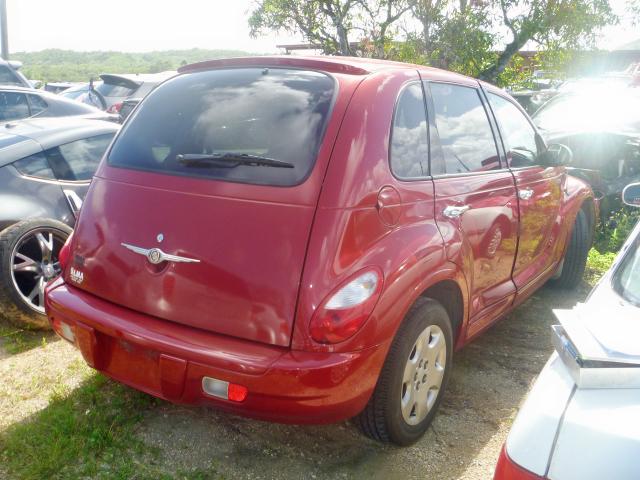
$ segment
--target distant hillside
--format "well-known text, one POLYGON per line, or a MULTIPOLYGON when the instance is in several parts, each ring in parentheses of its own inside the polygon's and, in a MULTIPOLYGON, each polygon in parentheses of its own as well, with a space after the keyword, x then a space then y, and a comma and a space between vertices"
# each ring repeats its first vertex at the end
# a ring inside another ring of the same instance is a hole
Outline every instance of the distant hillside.
POLYGON ((80 52, 67 50, 50 49, 37 52, 20 52, 11 55, 11 59, 23 62, 22 72, 30 79, 41 80, 46 82, 65 81, 88 81, 90 77, 96 77, 101 73, 154 73, 167 70, 176 70, 180 65, 209 59, 253 55, 248 52, 237 50, 211 50, 201 49, 158 51, 145 53, 131 53, 111 51, 80 52))

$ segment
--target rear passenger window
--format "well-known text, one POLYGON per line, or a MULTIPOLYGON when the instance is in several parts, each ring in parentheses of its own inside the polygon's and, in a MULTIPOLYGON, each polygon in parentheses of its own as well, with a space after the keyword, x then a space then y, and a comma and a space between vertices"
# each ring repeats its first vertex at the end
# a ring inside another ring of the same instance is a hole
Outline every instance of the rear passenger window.
POLYGON ((13 163, 14 167, 23 175, 46 179, 56 179, 43 151, 21 159, 13 163))
POLYGON ((29 107, 26 95, 22 93, 10 92, 0 92, 0 121, 7 120, 15 120, 29 117, 29 107))
POLYGON ((397 177, 404 179, 418 178, 427 175, 428 153, 427 121, 422 88, 420 84, 412 84, 403 90, 396 108, 391 136, 390 162, 392 171, 397 177))
POLYGON ((508 152, 507 156, 509 165, 513 167, 523 167, 535 165, 537 163, 538 149, 536 141, 536 133, 534 129, 523 113, 511 102, 493 93, 489 93, 488 97, 503 134, 506 148, 508 152))
POLYGON ((444 173, 453 174, 492 170, 500 168, 498 152, 486 112, 476 89, 457 85, 438 83, 430 83, 430 89, 432 94, 435 111, 435 121, 444 158, 444 164, 436 172, 432 164, 432 174, 444 173))
POLYGON ((82 139, 53 148, 46 151, 47 157, 49 161, 56 173, 56 177, 60 180, 67 181, 87 181, 92 178, 105 151, 114 135, 110 133, 82 139))

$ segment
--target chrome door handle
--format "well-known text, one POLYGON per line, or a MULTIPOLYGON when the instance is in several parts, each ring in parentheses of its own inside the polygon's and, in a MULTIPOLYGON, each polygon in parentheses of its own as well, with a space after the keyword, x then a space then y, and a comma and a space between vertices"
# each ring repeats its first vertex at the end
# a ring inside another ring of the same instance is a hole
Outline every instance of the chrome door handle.
POLYGON ((460 216, 471 208, 469 205, 465 205, 461 206, 447 206, 443 211, 444 216, 454 219, 455 218, 459 218, 460 216))
POLYGON ((523 188, 525 189, 520 189, 518 190, 518 194, 519 198, 523 200, 527 200, 531 199, 534 193, 533 189, 529 188, 523 188))

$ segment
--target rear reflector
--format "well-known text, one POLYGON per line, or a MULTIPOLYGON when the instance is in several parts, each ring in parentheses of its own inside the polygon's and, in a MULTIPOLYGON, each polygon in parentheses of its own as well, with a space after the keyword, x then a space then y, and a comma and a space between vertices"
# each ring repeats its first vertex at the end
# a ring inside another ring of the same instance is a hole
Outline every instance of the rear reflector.
POLYGON ((236 402, 243 402, 246 398, 248 394, 248 389, 244 386, 209 377, 203 377, 202 384, 203 391, 209 395, 219 398, 236 402))
POLYGON ((76 340, 72 327, 68 324, 57 319, 53 319, 52 325, 55 332, 60 336, 74 345, 76 340))

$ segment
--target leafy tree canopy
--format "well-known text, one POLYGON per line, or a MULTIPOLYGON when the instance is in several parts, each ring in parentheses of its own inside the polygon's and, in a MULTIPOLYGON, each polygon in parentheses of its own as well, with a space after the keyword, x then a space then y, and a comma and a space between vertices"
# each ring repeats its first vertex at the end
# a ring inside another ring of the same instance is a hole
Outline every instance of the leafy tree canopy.
MULTIPOLYGON (((512 81, 519 70, 515 56, 520 49, 529 45, 544 52, 567 52, 573 49, 592 47, 601 27, 617 23, 618 19, 613 12, 609 0, 308 0, 257 0, 249 19, 249 24, 254 37, 268 31, 285 31, 299 34, 327 54, 369 56, 432 64, 479 77, 492 82, 502 84, 512 81)), ((553 53, 549 58, 557 58, 557 54, 553 53)))

